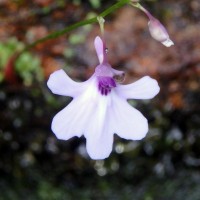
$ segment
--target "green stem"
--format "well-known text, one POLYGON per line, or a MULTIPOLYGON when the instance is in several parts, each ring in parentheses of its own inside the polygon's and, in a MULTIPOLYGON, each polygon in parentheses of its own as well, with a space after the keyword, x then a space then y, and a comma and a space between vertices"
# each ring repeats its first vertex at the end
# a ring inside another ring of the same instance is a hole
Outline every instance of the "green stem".
POLYGON ((98 15, 97 19, 99 23, 100 28, 102 36, 103 38, 104 32, 104 25, 105 21, 103 17, 99 16, 98 15))
MULTIPOLYGON (((41 43, 50 39, 56 38, 75 29, 82 26, 98 22, 97 17, 96 17, 89 19, 78 22, 63 29, 55 32, 51 33, 48 35, 26 46, 26 48, 22 51, 25 51, 35 46, 40 43, 41 43)), ((100 14, 99 16, 104 17, 108 15, 116 10, 120 8, 126 4, 130 3, 130 0, 120 0, 120 1, 110 7, 101 13, 100 14)))

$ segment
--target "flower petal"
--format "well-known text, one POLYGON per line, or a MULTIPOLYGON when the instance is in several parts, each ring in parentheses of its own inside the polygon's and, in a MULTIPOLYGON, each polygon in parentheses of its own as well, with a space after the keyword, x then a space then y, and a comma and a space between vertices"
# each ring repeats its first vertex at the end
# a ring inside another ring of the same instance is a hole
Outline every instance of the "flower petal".
POLYGON ((52 93, 65 96, 69 96, 74 97, 81 93, 83 91, 84 91, 86 84, 87 81, 82 83, 79 83, 72 80, 64 71, 65 70, 60 69, 51 74, 47 83, 47 84, 49 88, 52 92, 52 93))
POLYGON ((52 131, 54 132, 58 139, 67 140, 71 138, 72 137, 76 136, 80 137, 82 134, 83 128, 83 124, 80 122, 83 122, 83 118, 82 121, 78 121, 81 120, 81 113, 83 113, 83 107, 80 113, 80 107, 77 107, 77 104, 74 99, 71 103, 58 113, 56 115, 53 119, 51 129, 52 127, 52 131))
POLYGON ((126 99, 150 99, 157 95, 160 90, 160 89, 156 80, 149 77, 150 76, 146 76, 131 84, 125 85, 119 85, 115 88, 113 89, 116 91, 118 95, 125 98, 126 99))
POLYGON ((98 35, 95 39, 94 44, 96 51, 99 61, 100 65, 101 64, 104 62, 105 56, 105 51, 104 46, 105 46, 103 42, 99 36, 98 35))
POLYGON ((115 124, 115 128, 114 132, 122 138, 126 139, 137 140, 144 138, 148 131, 148 123, 146 118, 137 110, 128 104, 125 100, 114 95, 113 98, 114 100, 112 108, 112 119, 115 124))
POLYGON ((113 131, 114 124, 111 124, 111 117, 109 110, 110 105, 111 107, 111 100, 110 96, 107 96, 107 97, 99 95, 96 104, 94 111, 85 131, 85 136, 87 140, 86 146, 89 156, 93 159, 97 159, 95 160, 107 158, 110 154, 112 150, 114 129, 113 131))
MULTIPOLYGON (((91 136, 87 138, 86 147, 88 153, 91 158, 95 160, 105 159, 105 158, 109 157, 109 156, 112 151, 113 141, 113 135, 108 129, 107 131, 105 127, 104 129, 96 130, 94 128, 93 132, 89 132, 92 134, 91 136), (100 137, 96 137, 95 134, 99 134, 100 130, 101 131, 101 135, 100 137)), ((108 126, 107 128, 109 128, 108 126)))
MULTIPOLYGON (((59 139, 67 140, 72 137, 76 136, 80 137, 84 132, 86 126, 89 122, 92 115, 96 107, 96 97, 98 93, 97 89, 95 84, 91 82, 92 85, 86 89, 84 93, 78 97, 73 99, 71 103, 58 113, 56 115, 53 119, 51 129, 52 127, 52 130, 59 139)), ((94 78, 93 81, 95 82, 94 78)))
POLYGON ((54 132, 58 139, 67 140, 71 138, 72 137, 76 136, 80 137, 83 133, 84 129, 90 118, 92 114, 92 112, 95 108, 84 104, 88 102, 86 102, 82 99, 80 98, 76 98, 78 99, 74 99, 71 103, 58 113, 57 114, 53 119, 51 128, 52 128, 53 133, 54 132))

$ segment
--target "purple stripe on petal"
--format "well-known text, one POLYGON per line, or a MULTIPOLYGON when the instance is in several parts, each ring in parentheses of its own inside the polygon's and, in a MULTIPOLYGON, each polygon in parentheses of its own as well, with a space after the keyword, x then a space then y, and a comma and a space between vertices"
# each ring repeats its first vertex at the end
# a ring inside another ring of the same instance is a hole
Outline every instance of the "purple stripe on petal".
POLYGON ((106 96, 110 93, 112 88, 115 87, 116 87, 116 85, 115 81, 112 77, 98 76, 98 88, 101 94, 106 96))

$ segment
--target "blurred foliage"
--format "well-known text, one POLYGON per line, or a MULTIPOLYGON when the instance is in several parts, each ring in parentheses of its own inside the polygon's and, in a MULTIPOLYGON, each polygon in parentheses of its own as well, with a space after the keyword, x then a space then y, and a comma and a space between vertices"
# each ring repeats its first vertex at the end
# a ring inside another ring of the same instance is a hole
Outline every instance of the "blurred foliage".
MULTIPOLYGON (((33 82, 33 80, 42 81, 43 79, 43 74, 41 66, 40 59, 29 52, 25 52, 21 54, 20 54, 15 63, 13 67, 14 67, 13 71, 20 77, 25 85, 31 85, 33 82)), ((20 42, 15 38, 10 38, 7 42, 1 43, 0 44, 0 77, 1 77, 0 81, 2 82, 4 79, 4 71, 7 64, 13 55, 17 52, 18 52, 22 51, 25 45, 21 42, 20 42)))
MULTIPOLYGON (((96 8, 100 8, 101 4, 101 1, 99 0, 89 0, 89 2, 92 7, 98 9, 96 8)), ((85 2, 81 0, 73 0, 73 3, 77 5, 80 5, 85 2)))

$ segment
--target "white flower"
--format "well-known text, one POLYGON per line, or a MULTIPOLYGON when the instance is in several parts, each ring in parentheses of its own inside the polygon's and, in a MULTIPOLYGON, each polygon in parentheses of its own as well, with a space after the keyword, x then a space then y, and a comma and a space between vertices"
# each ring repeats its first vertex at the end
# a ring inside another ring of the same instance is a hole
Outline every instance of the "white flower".
POLYGON ((152 99, 159 91, 159 87, 157 81, 147 76, 144 77, 132 84, 124 85, 119 84, 116 80, 124 78, 124 72, 113 69, 108 63, 107 58, 105 44, 99 37, 96 37, 94 44, 100 64, 96 67, 95 72, 90 79, 82 83, 76 82, 69 78, 69 77, 63 70, 59 70, 51 74, 47 84, 51 91, 55 94, 73 97, 73 101, 62 110, 53 118, 52 125, 52 131, 54 132, 58 139, 67 140, 75 136, 81 137, 83 134, 86 139, 86 148, 89 155, 92 159, 103 159, 108 157, 112 151, 113 141, 113 135, 116 134, 123 138, 133 140, 139 140, 145 137, 148 131, 148 126, 147 119, 137 110, 127 103, 127 99, 152 99))

